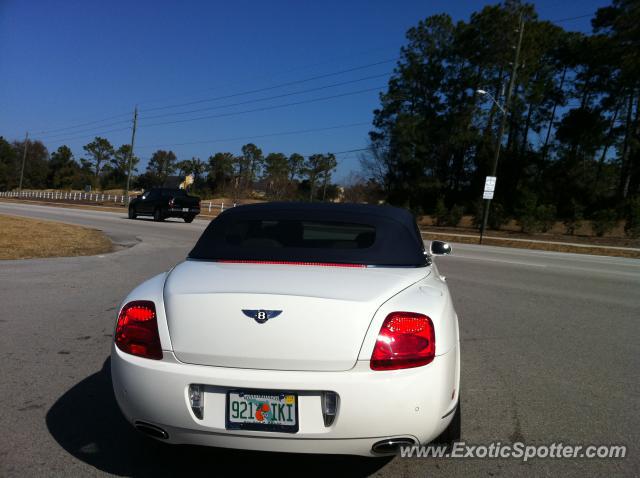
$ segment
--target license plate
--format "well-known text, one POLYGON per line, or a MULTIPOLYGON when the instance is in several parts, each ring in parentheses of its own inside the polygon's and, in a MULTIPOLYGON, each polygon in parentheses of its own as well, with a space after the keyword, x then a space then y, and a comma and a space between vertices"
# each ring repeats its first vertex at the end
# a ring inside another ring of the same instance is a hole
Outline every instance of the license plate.
POLYGON ((182 208, 182 211, 185 212, 189 212, 189 208, 182 208))
POLYGON ((294 433, 298 432, 298 403, 296 394, 289 392, 275 392, 234 390, 227 393, 226 408, 226 429, 237 429, 271 431, 294 433))

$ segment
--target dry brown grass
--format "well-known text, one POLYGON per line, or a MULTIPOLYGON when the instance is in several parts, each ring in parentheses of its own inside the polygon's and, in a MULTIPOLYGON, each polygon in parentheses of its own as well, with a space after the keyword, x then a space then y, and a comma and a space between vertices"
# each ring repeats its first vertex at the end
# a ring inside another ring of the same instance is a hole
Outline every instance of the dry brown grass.
POLYGON ((0 260, 37 258, 70 256, 93 255, 112 251, 112 243, 106 236, 99 231, 79 226, 20 217, 0 215, 0 260))

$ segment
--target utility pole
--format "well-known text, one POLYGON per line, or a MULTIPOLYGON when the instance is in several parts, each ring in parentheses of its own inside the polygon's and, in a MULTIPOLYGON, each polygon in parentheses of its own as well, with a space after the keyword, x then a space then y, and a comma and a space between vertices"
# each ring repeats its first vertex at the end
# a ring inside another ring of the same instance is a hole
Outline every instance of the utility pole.
POLYGON ((28 139, 29 135, 28 130, 25 135, 24 145, 23 150, 23 154, 19 184, 19 188, 18 186, 19 194, 22 190, 22 188, 26 158, 28 146, 28 139))
MULTIPOLYGON (((524 22, 523 13, 521 12, 519 17, 518 38, 512 70, 507 95, 504 106, 501 120, 499 130, 491 172, 491 176, 496 176, 500 152, 508 115, 511 99, 515 85, 523 36, 524 28, 524 22)), ((483 237, 487 225, 491 199, 486 199, 483 212, 483 219, 480 234, 479 244, 482 244, 483 237)))
POLYGON ((125 194, 127 198, 126 203, 128 207, 129 201, 129 196, 130 182, 132 167, 133 151, 134 147, 136 130, 137 124, 137 104, 134 109, 133 123, 132 130, 132 136, 130 146, 128 162, 128 171, 126 185, 126 192, 125 194))

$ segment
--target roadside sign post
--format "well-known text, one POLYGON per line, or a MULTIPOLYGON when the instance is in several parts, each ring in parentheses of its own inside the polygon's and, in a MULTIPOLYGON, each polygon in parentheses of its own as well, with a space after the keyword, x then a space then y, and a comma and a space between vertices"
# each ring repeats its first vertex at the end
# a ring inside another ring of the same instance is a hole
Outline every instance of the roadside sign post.
MULTIPOLYGON (((508 111, 509 113, 511 99, 515 84, 518 69, 520 53, 524 29, 524 19, 521 11, 520 15, 518 33, 518 41, 515 47, 515 58, 512 64, 512 72, 510 77, 508 90, 504 105, 503 107, 494 99, 492 98, 494 102, 502 112, 499 131, 498 133, 494 157, 491 169, 491 175, 486 177, 485 187, 483 195, 485 202, 483 213, 483 218, 480 233, 479 244, 482 244, 483 237, 487 224, 490 205, 495 187, 497 169, 502 141, 505 131, 508 111)), ((483 90, 478 90, 483 94, 487 93, 483 90)))
POLYGON ((483 195, 483 199, 488 200, 493 199, 494 192, 495 190, 495 186, 497 178, 494 176, 487 176, 485 182, 484 190, 483 195))
POLYGON ((487 225, 489 209, 492 198, 493 200, 497 176, 486 176, 483 194, 483 199, 485 202, 483 212, 483 216, 482 223, 480 231, 480 236, 479 243, 482 244, 484 233, 487 225))

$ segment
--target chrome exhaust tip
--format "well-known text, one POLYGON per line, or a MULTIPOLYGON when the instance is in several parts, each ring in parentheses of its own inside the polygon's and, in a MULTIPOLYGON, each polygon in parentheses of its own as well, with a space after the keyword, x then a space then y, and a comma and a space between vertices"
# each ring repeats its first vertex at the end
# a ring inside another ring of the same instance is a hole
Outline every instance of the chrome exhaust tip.
POLYGON ((142 433, 153 438, 164 440, 168 439, 169 435, 165 430, 155 425, 140 421, 136 421, 134 424, 135 428, 142 433))
POLYGON ((372 447, 372 451, 377 454, 397 454, 401 447, 412 446, 416 444, 415 440, 411 438, 399 437, 401 438, 392 438, 383 440, 375 443, 372 447))

